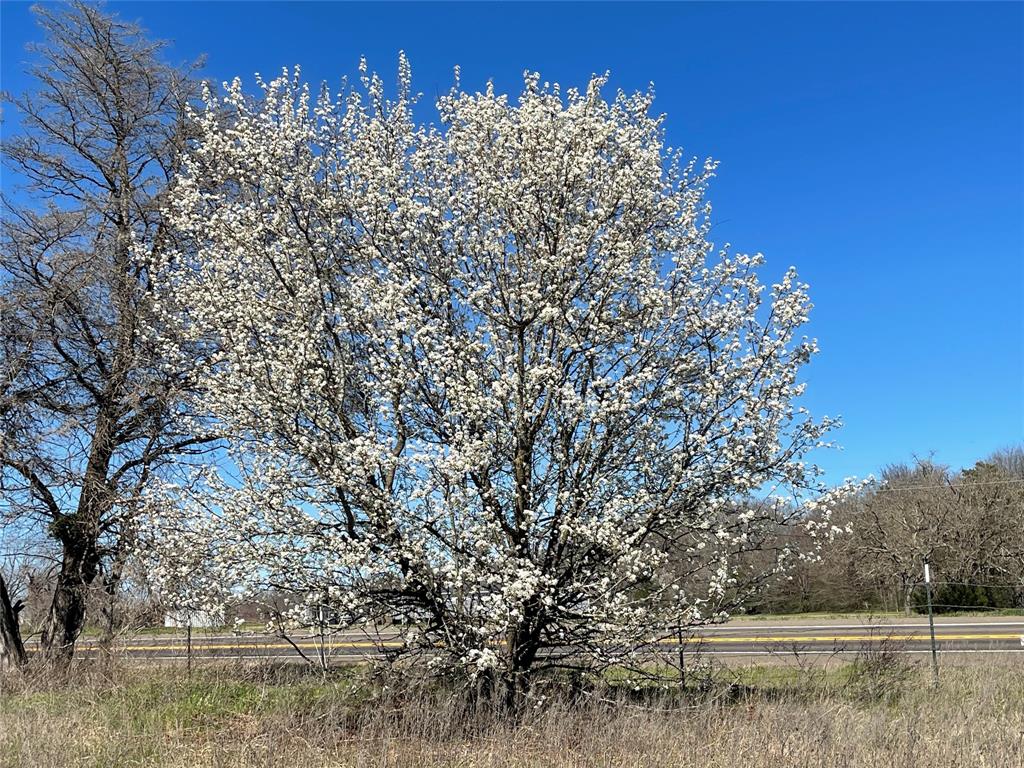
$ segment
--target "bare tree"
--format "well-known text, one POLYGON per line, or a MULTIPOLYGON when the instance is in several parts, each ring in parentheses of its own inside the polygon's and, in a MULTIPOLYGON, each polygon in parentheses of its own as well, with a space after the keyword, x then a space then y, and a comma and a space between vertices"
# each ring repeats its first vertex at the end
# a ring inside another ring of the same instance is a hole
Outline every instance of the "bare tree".
POLYGON ((897 586, 905 612, 910 613, 913 603, 913 592, 920 579, 924 562, 934 563, 941 558, 948 560, 956 551, 952 544, 951 532, 956 514, 956 498, 951 486, 953 477, 947 468, 927 460, 919 460, 913 465, 899 464, 884 468, 879 488, 866 494, 852 520, 853 536, 848 543, 848 555, 860 563, 866 575, 897 586))
POLYGON ((912 609, 914 589, 921 582, 923 562, 931 562, 941 581, 936 595, 951 607, 1006 603, 1020 604, 1024 586, 1024 450, 1011 448, 999 452, 967 469, 955 472, 924 459, 911 464, 890 466, 883 471, 881 484, 852 502, 839 519, 850 524, 854 533, 831 543, 825 565, 815 564, 808 573, 822 582, 815 590, 826 608, 843 606, 842 588, 853 586, 868 594, 870 582, 896 586, 906 612, 912 609), (838 578, 829 571, 836 567, 847 569, 849 576, 838 578))
POLYGON ((955 529, 958 548, 962 553, 963 569, 960 578, 981 590, 995 590, 997 594, 1011 593, 1015 605, 1024 605, 1024 450, 1017 448, 1000 451, 960 474, 956 488, 958 507, 961 512, 961 519, 955 529))
MULTIPOLYGON (((19 97, 8 97, 21 121, 17 134, 3 143, 3 158, 11 177, 22 182, 18 190, 5 189, 0 260, 0 491, 0 519, 24 538, 55 541, 59 562, 40 642, 51 660, 69 661, 84 623, 88 589, 100 583, 108 590, 115 589, 133 538, 138 495, 150 476, 171 457, 199 450, 204 443, 181 426, 178 395, 188 384, 187 372, 164 365, 155 340, 147 259, 174 241, 160 214, 161 201, 186 141, 184 109, 195 88, 188 71, 167 65, 160 58, 166 44, 147 40, 139 27, 77 1, 64 7, 33 9, 47 40, 31 48, 36 89, 19 97)), ((15 649, 20 642, 14 609, 3 599, 4 646, 15 649)))
POLYGON ((996 450, 986 461, 1002 470, 1006 475, 1008 480, 1013 481, 1017 484, 1024 483, 1024 445, 1018 445, 996 450))
POLYGON ((3 574, 0 572, 0 669, 12 666, 21 666, 26 660, 26 652, 19 632, 18 616, 23 606, 22 601, 12 601, 3 574))
POLYGON ((1018 603, 1024 606, 1024 445, 1016 445, 995 452, 986 461, 1002 473, 997 483, 1006 492, 1002 497, 1005 529, 1008 533, 1003 550, 1003 560, 1018 585, 1018 603))

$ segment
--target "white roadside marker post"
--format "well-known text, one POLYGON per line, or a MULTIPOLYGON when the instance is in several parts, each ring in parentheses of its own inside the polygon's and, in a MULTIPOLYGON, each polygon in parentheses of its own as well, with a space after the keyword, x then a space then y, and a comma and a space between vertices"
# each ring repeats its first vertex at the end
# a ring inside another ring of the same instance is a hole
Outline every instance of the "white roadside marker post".
POLYGON ((930 633, 931 650, 933 677, 933 684, 938 686, 938 670, 936 640, 933 613, 931 585, 931 576, 929 563, 924 562, 924 576, 926 591, 926 595, 930 633))
POLYGON ((192 653, 192 615, 189 611, 188 617, 188 621, 186 629, 186 645, 187 667, 187 675, 189 679, 191 679, 192 673, 192 653))

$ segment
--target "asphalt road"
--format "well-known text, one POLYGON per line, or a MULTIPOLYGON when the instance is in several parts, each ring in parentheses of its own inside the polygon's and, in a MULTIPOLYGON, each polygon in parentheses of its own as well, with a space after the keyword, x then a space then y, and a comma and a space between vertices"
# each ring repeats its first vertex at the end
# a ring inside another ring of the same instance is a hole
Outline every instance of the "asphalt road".
MULTIPOLYGON (((686 639, 685 652, 714 656, 763 657, 785 657, 797 654, 838 655, 855 654, 866 649, 883 647, 901 653, 917 654, 931 652, 928 623, 915 618, 905 622, 867 623, 841 622, 803 623, 798 621, 782 623, 756 622, 731 623, 706 628, 686 639)), ((278 637, 263 635, 213 634, 214 630, 194 630, 191 644, 191 655, 197 659, 272 659, 282 661, 301 661, 303 654, 312 658, 319 654, 321 641, 319 637, 295 636, 289 642, 278 637)), ((943 620, 936 623, 937 648, 941 654, 1001 654, 1024 653, 1024 619, 986 619, 943 620)), ((170 661, 187 659, 189 652, 188 641, 183 633, 172 635, 163 634, 141 635, 117 639, 112 649, 115 654, 139 661, 170 661)), ((375 635, 360 631, 346 631, 323 639, 326 655, 339 662, 351 662, 380 655, 384 650, 400 645, 394 633, 383 632, 375 635)), ((82 639, 76 652, 86 658, 106 651, 95 640, 82 639)), ((677 646, 674 640, 666 640, 659 645, 667 652, 676 653, 677 646)))

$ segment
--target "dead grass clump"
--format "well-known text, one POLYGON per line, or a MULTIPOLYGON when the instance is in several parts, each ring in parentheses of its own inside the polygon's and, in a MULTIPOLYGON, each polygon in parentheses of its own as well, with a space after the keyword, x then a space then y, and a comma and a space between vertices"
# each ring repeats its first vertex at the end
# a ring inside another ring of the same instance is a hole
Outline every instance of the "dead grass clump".
MULTIPOLYGON (((910 660, 906 652, 906 642, 894 640, 890 631, 888 634, 878 635, 872 641, 862 645, 849 669, 847 687, 853 696, 864 701, 890 703, 898 701, 921 672, 910 660)), ((873 636, 875 631, 871 630, 873 636)))

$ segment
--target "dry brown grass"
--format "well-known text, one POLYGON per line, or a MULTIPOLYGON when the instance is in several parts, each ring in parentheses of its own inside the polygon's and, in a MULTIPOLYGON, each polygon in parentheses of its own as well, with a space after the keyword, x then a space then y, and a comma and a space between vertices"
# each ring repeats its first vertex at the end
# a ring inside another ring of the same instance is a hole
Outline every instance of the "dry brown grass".
POLYGON ((356 671, 325 681, 287 670, 206 668, 187 678, 181 670, 95 667, 79 670, 74 684, 47 676, 7 679, 0 689, 0 765, 5 767, 126 766, 236 767, 275 766, 679 766, 691 765, 745 768, 793 766, 902 768, 906 766, 1016 768, 1024 765, 1024 667, 1005 662, 945 669, 939 690, 931 690, 926 669, 890 670, 875 663, 832 671, 755 668, 720 674, 703 695, 639 694, 619 686, 587 694, 579 702, 551 701, 528 708, 516 722, 492 710, 467 708, 466 701, 435 688, 397 691, 356 671))

